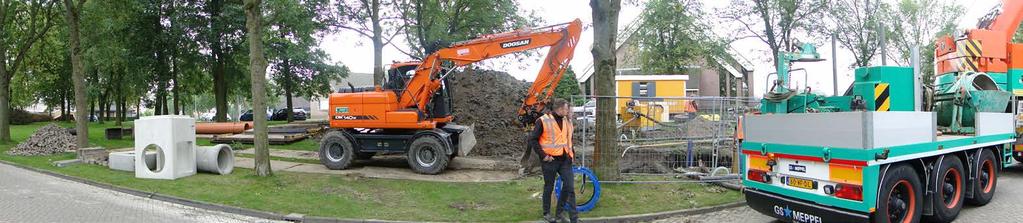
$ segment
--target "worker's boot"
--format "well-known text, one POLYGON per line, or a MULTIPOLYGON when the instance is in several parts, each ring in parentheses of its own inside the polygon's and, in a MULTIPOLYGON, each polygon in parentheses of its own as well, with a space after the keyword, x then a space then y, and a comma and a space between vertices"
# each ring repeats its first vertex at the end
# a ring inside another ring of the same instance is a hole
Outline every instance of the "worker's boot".
POLYGON ((551 223, 556 223, 557 221, 557 219, 549 214, 544 214, 543 219, 544 217, 544 222, 551 223))
POLYGON ((559 213, 557 217, 558 217, 558 222, 566 223, 571 222, 573 223, 578 221, 573 221, 569 218, 567 213, 563 212, 562 212, 560 213, 559 213))

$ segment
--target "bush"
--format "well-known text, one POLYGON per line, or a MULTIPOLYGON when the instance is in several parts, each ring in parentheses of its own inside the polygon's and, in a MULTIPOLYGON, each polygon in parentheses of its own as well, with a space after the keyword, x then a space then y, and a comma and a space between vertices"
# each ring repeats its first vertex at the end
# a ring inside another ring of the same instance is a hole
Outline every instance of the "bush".
POLYGON ((9 118, 11 125, 23 125, 30 124, 34 122, 39 122, 50 121, 53 119, 47 114, 41 114, 33 113, 20 109, 12 109, 9 118))

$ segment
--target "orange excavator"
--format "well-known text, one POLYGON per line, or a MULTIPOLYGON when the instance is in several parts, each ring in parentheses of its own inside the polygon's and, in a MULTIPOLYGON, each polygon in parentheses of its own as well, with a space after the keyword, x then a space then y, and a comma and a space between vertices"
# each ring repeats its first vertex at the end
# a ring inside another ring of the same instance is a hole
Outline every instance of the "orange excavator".
POLYGON ((472 127, 452 123, 451 102, 446 79, 456 69, 480 61, 513 53, 549 46, 549 51, 536 78, 527 93, 518 114, 522 123, 530 123, 541 115, 545 103, 551 99, 553 92, 572 58, 581 32, 581 22, 577 19, 571 22, 543 27, 486 35, 476 39, 455 43, 445 48, 438 49, 419 61, 392 64, 387 72, 388 79, 384 86, 376 86, 371 89, 350 87, 330 95, 329 102, 330 127, 334 130, 324 136, 320 145, 320 161, 330 169, 344 169, 350 166, 354 159, 368 159, 379 153, 405 153, 409 164, 415 172, 423 174, 436 174, 442 172, 453 157, 467 155, 476 142, 472 127))

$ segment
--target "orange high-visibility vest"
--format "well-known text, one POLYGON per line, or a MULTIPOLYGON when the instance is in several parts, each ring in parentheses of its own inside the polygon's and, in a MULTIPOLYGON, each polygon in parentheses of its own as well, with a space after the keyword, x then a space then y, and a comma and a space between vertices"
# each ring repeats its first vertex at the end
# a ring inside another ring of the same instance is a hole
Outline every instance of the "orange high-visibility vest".
POLYGON ((568 118, 563 118, 562 122, 562 126, 558 126, 557 122, 553 116, 549 114, 545 114, 540 119, 542 122, 544 130, 539 140, 539 142, 545 154, 552 156, 561 156, 567 152, 570 158, 574 158, 574 153, 572 150, 572 138, 573 126, 571 122, 568 118))

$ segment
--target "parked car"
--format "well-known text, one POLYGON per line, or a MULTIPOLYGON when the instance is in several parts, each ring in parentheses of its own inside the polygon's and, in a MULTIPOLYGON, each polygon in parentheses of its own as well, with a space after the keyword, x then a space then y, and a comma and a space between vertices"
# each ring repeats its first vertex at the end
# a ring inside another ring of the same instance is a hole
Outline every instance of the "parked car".
POLYGON ((216 114, 209 112, 205 113, 201 113, 198 118, 199 121, 213 121, 216 114))
MULTIPOLYGON (((249 109, 251 110, 247 110, 246 112, 239 116, 239 121, 253 121, 253 110, 249 109)), ((267 120, 271 120, 271 119, 273 112, 272 110, 268 109, 266 115, 267 113, 267 120)))
POLYGON ((576 118, 577 117, 583 117, 593 115, 595 115, 595 108, 596 100, 591 100, 586 101, 585 105, 572 107, 572 111, 576 118))
MULTIPOLYGON (((270 119, 271 120, 278 121, 282 121, 287 120, 287 114, 286 109, 277 109, 273 114, 270 119)), ((308 118, 308 114, 306 113, 304 109, 293 109, 293 120, 302 121, 302 120, 306 120, 308 118)))

